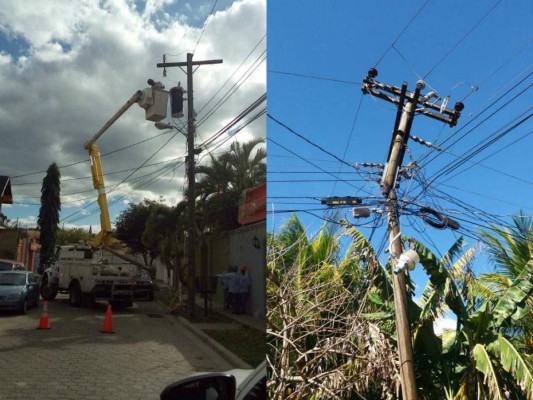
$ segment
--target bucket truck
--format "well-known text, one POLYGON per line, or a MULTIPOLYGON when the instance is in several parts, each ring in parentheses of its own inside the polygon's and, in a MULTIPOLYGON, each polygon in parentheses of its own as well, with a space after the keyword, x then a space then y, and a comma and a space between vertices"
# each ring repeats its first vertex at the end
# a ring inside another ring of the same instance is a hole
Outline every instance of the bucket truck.
POLYGON ((139 105, 146 110, 146 119, 157 122, 166 117, 168 94, 161 83, 149 80, 150 88, 136 91, 131 97, 91 139, 84 144, 85 149, 89 152, 93 185, 98 193, 97 201, 100 209, 101 230, 94 238, 90 246, 60 246, 56 255, 56 262, 50 267, 45 270, 41 282, 40 292, 44 300, 53 300, 58 293, 68 293, 71 306, 78 307, 84 304, 89 306, 98 300, 104 300, 129 306, 133 304, 136 280, 139 275, 139 263, 133 263, 124 255, 112 248, 117 241, 113 236, 109 213, 99 147, 95 143, 110 126, 135 103, 139 105), (115 255, 129 262, 110 262, 109 258, 115 255), (98 260, 93 259, 93 255, 99 251, 101 255, 98 260), (103 257, 106 250, 107 256, 103 257))

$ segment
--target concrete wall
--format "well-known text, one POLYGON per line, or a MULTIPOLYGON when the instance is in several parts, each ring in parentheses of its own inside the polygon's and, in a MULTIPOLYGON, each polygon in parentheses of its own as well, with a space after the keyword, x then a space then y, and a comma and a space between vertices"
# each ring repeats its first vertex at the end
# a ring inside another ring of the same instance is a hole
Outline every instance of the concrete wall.
MULTIPOLYGON (((257 317, 265 317, 266 313, 266 299, 265 294, 266 288, 265 284, 266 280, 266 254, 265 250, 266 236, 266 225, 264 221, 259 223, 254 224, 215 236, 209 238, 210 260, 210 274, 213 276, 226 272, 227 267, 235 265, 239 266, 246 265, 252 284, 249 303, 246 312, 257 317), (254 248, 253 237, 258 238, 259 248, 254 248)), ((222 303, 223 299, 222 288, 219 286, 214 298, 217 302, 222 303)))
MULTIPOLYGON (((266 224, 264 221, 232 231, 206 237, 208 253, 206 271, 202 271, 200 253, 197 254, 196 277, 207 273, 208 276, 215 276, 226 271, 228 265, 246 265, 252 284, 247 313, 261 318, 266 316, 266 253, 265 249, 266 239, 266 224), (258 238, 259 248, 254 247, 253 238, 258 238)), ((166 266, 156 259, 153 264, 156 269, 156 279, 164 282, 170 286, 173 281, 173 270, 168 275, 166 266)), ((223 302, 222 288, 219 281, 217 285, 217 292, 213 295, 213 300, 219 303, 223 302)), ((137 255, 138 261, 143 262, 142 257, 137 255)))

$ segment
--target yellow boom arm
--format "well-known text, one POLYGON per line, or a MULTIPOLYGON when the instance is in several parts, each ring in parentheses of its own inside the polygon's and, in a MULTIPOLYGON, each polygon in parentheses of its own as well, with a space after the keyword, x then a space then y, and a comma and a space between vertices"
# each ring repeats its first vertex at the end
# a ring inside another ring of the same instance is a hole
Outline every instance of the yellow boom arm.
POLYGON ((91 170, 94 188, 98 191, 98 196, 97 200, 100 210, 100 215, 101 231, 94 237, 92 244, 95 247, 102 247, 100 246, 110 247, 116 240, 112 235, 112 231, 106 194, 103 172, 101 162, 99 149, 95 142, 129 107, 141 99, 143 92, 139 90, 122 106, 118 112, 114 114, 108 122, 94 135, 92 139, 86 142, 84 146, 89 152, 91 166, 91 170))

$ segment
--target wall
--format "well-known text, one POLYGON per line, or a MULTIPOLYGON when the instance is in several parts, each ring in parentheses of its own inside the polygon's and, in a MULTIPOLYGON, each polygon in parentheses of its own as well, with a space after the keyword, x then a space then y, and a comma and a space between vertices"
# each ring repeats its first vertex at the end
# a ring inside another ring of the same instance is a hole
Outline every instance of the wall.
POLYGON ((19 235, 18 229, 10 228, 0 229, 0 258, 16 260, 17 254, 17 247, 19 235))
MULTIPOLYGON (((208 251, 208 261, 207 270, 208 276, 215 276, 226 271, 228 265, 247 266, 252 285, 247 313, 263 319, 266 315, 266 253, 265 249, 266 239, 266 222, 262 221, 239 229, 207 237, 208 251), (258 238, 260 249, 255 248, 253 242, 254 236, 258 238)), ((171 271, 169 280, 166 267, 157 258, 152 265, 156 267, 156 279, 164 282, 170 286, 173 281, 173 275, 171 271)), ((223 301, 222 289, 218 281, 217 291, 212 299, 221 305, 223 301)), ((198 251, 197 255, 196 276, 202 275, 200 265, 200 255, 198 251)), ((142 262, 142 257, 138 256, 137 259, 142 262)))
MULTIPOLYGON (((216 275, 220 273, 225 272, 228 265, 235 265, 239 266, 246 265, 252 284, 247 313, 261 318, 266 316, 266 254, 265 250, 266 236, 266 224, 264 221, 229 232, 218 238, 211 238, 211 258, 212 274, 216 275), (253 242, 254 235, 258 239, 260 248, 258 249, 254 247, 253 242)), ((216 299, 218 302, 222 302, 222 291, 220 287, 217 292, 216 299)))

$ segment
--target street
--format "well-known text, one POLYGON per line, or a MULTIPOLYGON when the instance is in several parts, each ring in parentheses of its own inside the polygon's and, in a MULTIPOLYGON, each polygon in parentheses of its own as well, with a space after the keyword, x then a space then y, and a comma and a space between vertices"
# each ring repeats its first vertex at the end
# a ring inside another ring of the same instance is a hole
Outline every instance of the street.
POLYGON ((68 399, 159 399, 159 394, 166 385, 200 371, 212 372, 230 370, 232 366, 208 346, 197 338, 174 317, 166 314, 160 302, 137 302, 130 308, 113 310, 113 334, 101 333, 106 310, 106 303, 99 303, 92 309, 69 307, 68 296, 59 294, 56 299, 48 304, 50 330, 37 330, 42 310, 42 299, 38 308, 31 308, 26 315, 0 311, 0 400, 33 399, 45 400, 68 399))

